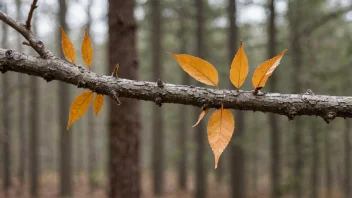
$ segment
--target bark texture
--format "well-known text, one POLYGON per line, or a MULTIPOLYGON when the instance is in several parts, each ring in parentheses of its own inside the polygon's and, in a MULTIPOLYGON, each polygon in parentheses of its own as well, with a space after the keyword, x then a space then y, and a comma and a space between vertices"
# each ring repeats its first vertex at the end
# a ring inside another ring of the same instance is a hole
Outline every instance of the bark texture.
MULTIPOLYGON (((139 103, 135 100, 127 99, 121 99, 122 104, 118 107, 113 101, 110 105, 109 142, 109 174, 110 179, 109 184, 109 198, 123 198, 130 197, 137 198, 141 196, 140 175, 140 158, 139 151, 140 141, 139 139, 140 125, 139 103)), ((135 0, 109 0, 109 46, 109 73, 113 71, 114 66, 118 63, 122 66, 119 72, 119 76, 136 80, 137 76, 138 63, 136 51, 136 22, 134 18, 134 12, 135 0)), ((118 92, 111 90, 113 97, 117 97, 118 92)), ((116 82, 116 78, 107 77, 106 80, 109 78, 116 82)))
MULTIPOLYGON (((306 93, 298 94, 291 94, 269 93, 262 95, 254 95, 252 91, 243 91, 215 89, 185 85, 179 85, 163 83, 161 88, 156 82, 140 81, 120 78, 116 78, 91 72, 84 68, 75 66, 60 58, 46 59, 32 56, 11 50, 0 49, 0 72, 12 71, 37 76, 45 79, 48 81, 56 80, 77 86, 77 87, 90 89, 98 93, 109 95, 114 101, 118 97, 132 98, 141 100, 152 101, 158 104, 167 103, 171 103, 189 105, 200 107, 208 107, 219 108, 222 102, 225 108, 231 109, 251 111, 269 112, 287 116, 291 120, 296 116, 307 115, 313 115, 322 117, 328 123, 337 117, 348 118, 352 118, 352 97, 348 96, 339 96, 315 95, 309 89, 306 93)), ((137 63, 131 62, 130 67, 137 63)))

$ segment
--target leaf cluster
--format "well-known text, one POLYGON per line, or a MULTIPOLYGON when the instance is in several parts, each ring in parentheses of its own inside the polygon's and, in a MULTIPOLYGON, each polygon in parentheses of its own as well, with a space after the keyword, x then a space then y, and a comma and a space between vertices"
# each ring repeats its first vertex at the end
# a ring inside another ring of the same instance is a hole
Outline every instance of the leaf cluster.
MULTIPOLYGON (((235 129, 235 120, 232 112, 224 108, 222 103, 221 108, 215 111, 210 118, 207 127, 208 140, 214 154, 215 160, 215 168, 216 168, 221 155, 230 141, 235 129)), ((178 54, 168 53, 173 56, 185 72, 198 81, 208 85, 218 87, 218 73, 215 67, 210 63, 200 58, 186 54, 178 54)), ((264 87, 268 79, 279 65, 282 58, 286 51, 285 49, 281 53, 271 59, 266 61, 258 66, 254 72, 252 79, 252 83, 254 88, 253 94, 258 95, 262 94, 258 91, 264 87)), ((243 85, 248 74, 249 67, 248 64, 248 60, 244 50, 242 42, 241 42, 238 50, 231 64, 230 75, 230 79, 233 85, 238 89, 243 85)), ((204 117, 208 113, 210 109, 206 107, 201 113, 197 122, 193 127, 197 125, 204 117)))

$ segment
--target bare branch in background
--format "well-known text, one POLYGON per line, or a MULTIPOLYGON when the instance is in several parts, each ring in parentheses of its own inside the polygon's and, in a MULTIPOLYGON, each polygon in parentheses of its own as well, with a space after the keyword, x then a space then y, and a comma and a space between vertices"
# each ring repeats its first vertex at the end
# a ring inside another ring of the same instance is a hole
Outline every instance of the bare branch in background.
POLYGON ((29 10, 28 16, 26 22, 26 26, 27 30, 31 30, 31 21, 33 16, 34 10, 39 6, 35 5, 37 4, 37 0, 33 0, 33 1, 31 5, 30 12, 29 10))

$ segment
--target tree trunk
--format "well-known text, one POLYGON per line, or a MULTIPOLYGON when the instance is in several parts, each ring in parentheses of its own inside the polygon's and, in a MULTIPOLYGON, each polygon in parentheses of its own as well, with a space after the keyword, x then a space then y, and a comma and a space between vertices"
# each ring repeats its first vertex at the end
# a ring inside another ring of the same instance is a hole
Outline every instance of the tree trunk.
MULTIPOLYGON (((140 197, 140 164, 139 147, 140 141, 139 139, 140 125, 139 103, 135 100, 127 99, 121 99, 121 105, 117 106, 115 102, 111 100, 109 131, 109 173, 110 181, 109 198, 120 198, 131 197, 136 198, 140 197)), ((137 79, 138 63, 136 49, 136 22, 134 16, 134 12, 135 0, 109 0, 109 35, 110 39, 109 44, 109 71, 110 73, 118 62, 121 66, 118 76, 124 78, 137 79)))
POLYGON ((320 165, 319 148, 319 144, 318 133, 317 124, 315 121, 311 123, 311 130, 312 150, 312 155, 311 174, 311 198, 318 198, 319 192, 318 194, 319 180, 319 171, 320 165))
MULTIPOLYGON (((163 171, 164 173, 164 137, 162 109, 156 104, 153 108, 153 122, 152 147, 152 160, 153 182, 153 191, 156 196, 161 196, 163 192, 164 178, 163 171)), ((162 50, 161 52, 162 44, 162 34, 161 1, 157 0, 150 0, 150 7, 152 19, 151 32, 150 31, 151 37, 152 61, 153 69, 153 80, 157 81, 158 79, 162 80, 162 67, 161 58, 162 50)))
MULTIPOLYGON (((302 51, 300 34, 301 10, 301 0, 295 1, 290 1, 289 9, 291 9, 290 16, 290 29, 291 37, 292 59, 292 63, 295 67, 293 73, 294 93, 300 93, 301 89, 301 81, 300 77, 302 65, 302 60, 303 56, 302 51)), ((302 133, 302 120, 299 118, 295 120, 294 126, 294 130, 295 130, 293 139, 295 156, 294 169, 294 193, 296 198, 301 198, 303 195, 302 185, 303 177, 303 151, 302 140, 303 142, 302 133)))
POLYGON ((332 178, 331 158, 330 150, 331 148, 329 138, 329 132, 325 132, 324 136, 325 158, 325 184, 326 194, 326 198, 330 198, 332 194, 332 187, 333 183, 332 178))
MULTIPOLYGON (((6 93, 9 93, 9 79, 8 75, 4 74, 2 78, 2 91, 3 95, 2 108, 3 119, 2 123, 3 135, 3 169, 3 184, 5 192, 5 195, 8 196, 8 191, 12 184, 11 179, 12 175, 11 174, 11 142, 10 125, 9 114, 10 116, 9 101, 9 95, 6 93)), ((6 47, 8 47, 8 26, 3 23, 2 24, 2 35, 1 46, 6 47)), ((4 10, 6 13, 7 8, 7 4, 2 4, 4 10)))
MULTIPOLYGON (((199 123, 195 129, 194 134, 196 146, 195 159, 195 188, 195 198, 202 198, 206 197, 207 176, 206 171, 204 155, 205 155, 205 144, 204 127, 204 123, 199 123)), ((206 20, 204 14, 204 7, 205 3, 204 0, 195 0, 196 10, 196 21, 197 25, 196 32, 196 40, 197 38, 196 45, 196 55, 201 58, 204 58, 205 54, 204 36, 206 20)), ((195 122, 197 121, 200 113, 199 108, 194 111, 195 122)))
MULTIPOLYGON (((64 197, 68 197, 72 196, 72 133, 67 131, 66 132, 66 128, 68 117, 68 109, 70 108, 69 97, 69 87, 63 83, 59 83, 59 91, 58 95, 59 109, 59 124, 60 142, 59 146, 60 158, 60 171, 59 169, 60 177, 60 196, 64 197)), ((59 23, 64 30, 68 33, 68 28, 66 22, 66 18, 67 6, 65 0, 59 0, 59 23)), ((58 28, 57 43, 61 43, 61 32, 58 28)), ((60 45, 60 56, 63 57, 63 53, 60 45)))
MULTIPOLYGON (((281 197, 280 187, 281 175, 281 160, 280 156, 281 144, 281 134, 278 122, 278 117, 273 114, 269 114, 270 132, 270 148, 271 158, 270 171, 271 175, 270 179, 271 183, 271 197, 276 198, 281 197)), ((276 18, 275 0, 268 0, 269 5, 270 15, 268 19, 268 57, 269 59, 273 58, 276 54, 276 26, 275 22, 276 18)), ((277 76, 274 72, 271 77, 269 82, 270 84, 270 88, 271 92, 275 92, 277 88, 277 76)))
POLYGON ((39 99, 39 95, 38 82, 37 77, 31 77, 30 80, 30 96, 31 100, 30 105, 30 130, 30 151, 29 153, 31 161, 30 162, 30 188, 31 196, 33 197, 37 197, 38 193, 39 185, 39 158, 38 160, 39 154, 39 150, 38 148, 40 144, 38 143, 40 131, 39 133, 39 112, 40 112, 38 103, 39 99))
POLYGON ((351 197, 351 188, 350 190, 351 184, 350 178, 351 174, 350 170, 351 162, 350 164, 351 159, 350 138, 350 131, 351 127, 350 120, 347 120, 346 118, 345 123, 344 142, 345 149, 344 164, 345 171, 344 176, 344 197, 347 198, 351 197))
MULTIPOLYGON (((241 144, 238 144, 239 142, 243 142, 244 134, 244 116, 243 112, 236 112, 236 132, 229 146, 230 146, 230 180, 231 197, 236 198, 242 198, 246 197, 245 188, 245 155, 244 150, 241 144)), ((228 18, 230 26, 229 27, 228 37, 229 41, 229 59, 231 63, 236 53, 236 49, 238 48, 238 42, 239 32, 238 28, 236 24, 237 18, 237 9, 236 0, 229 0, 228 13, 228 18)))
MULTIPOLYGON (((18 119, 19 123, 18 122, 19 130, 19 151, 18 160, 19 164, 18 175, 21 187, 20 192, 21 193, 24 182, 25 176, 26 155, 25 154, 26 148, 26 144, 25 121, 26 117, 25 112, 25 80, 26 78, 22 75, 18 75, 19 94, 18 98, 18 102, 19 118, 21 119, 18 119)), ((20 0, 16 0, 16 4, 17 20, 22 20, 21 13, 21 2, 20 0)), ((21 38, 21 35, 18 35, 17 42, 17 48, 20 52, 22 48, 21 38)))
MULTIPOLYGON (((182 106, 179 113, 180 121, 179 144, 180 155, 179 156, 178 170, 179 188, 183 190, 187 190, 187 142, 188 128, 187 124, 188 116, 188 109, 186 106, 182 106)), ((179 18, 179 32, 178 37, 180 40, 180 54, 184 54, 187 50, 186 23, 185 17, 186 11, 185 12, 186 7, 185 3, 181 1, 180 5, 179 18)), ((186 72, 182 72, 182 84, 187 85, 190 83, 190 78, 189 76, 186 72)))
MULTIPOLYGON (((90 190, 91 192, 95 190, 97 186, 96 175, 95 177, 96 161, 97 161, 96 156, 97 151, 96 140, 97 138, 95 128, 95 119, 94 112, 95 111, 91 110, 88 115, 88 134, 87 138, 88 154, 88 170, 89 184, 90 190)), ((87 28, 92 42, 94 47, 94 39, 92 39, 91 32, 91 27, 92 19, 91 12, 92 4, 93 4, 92 0, 88 0, 87 13, 88 20, 87 24, 87 28)))

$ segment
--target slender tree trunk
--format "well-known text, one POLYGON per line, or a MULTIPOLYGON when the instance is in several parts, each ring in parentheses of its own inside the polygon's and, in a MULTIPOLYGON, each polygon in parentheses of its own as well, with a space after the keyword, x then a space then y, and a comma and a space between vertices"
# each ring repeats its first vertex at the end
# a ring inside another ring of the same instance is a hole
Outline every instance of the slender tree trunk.
MULTIPOLYGON (((95 125, 95 121, 93 109, 88 115, 88 134, 87 138, 88 154, 88 171, 89 183, 90 191, 94 191, 97 186, 96 175, 95 177, 96 160, 97 162, 96 155, 96 149, 97 151, 96 143, 97 135, 96 137, 95 125)), ((88 16, 87 27, 91 40, 94 47, 94 39, 92 38, 91 31, 92 18, 91 13, 92 4, 93 4, 92 0, 88 0, 87 13, 87 18, 88 16)))
MULTIPOLYGON (((40 138, 39 120, 40 116, 40 109, 39 100, 40 102, 39 95, 40 95, 39 91, 38 78, 33 76, 31 76, 29 80, 30 94, 30 108, 29 112, 30 116, 29 125, 29 134, 30 138, 29 139, 29 148, 30 148, 28 153, 30 158, 30 164, 29 168, 30 172, 30 193, 31 197, 37 197, 39 193, 38 191, 40 188, 40 184, 39 180, 40 176, 39 150, 39 145, 42 145, 37 141, 41 139, 40 138)), ((36 25, 37 20, 33 20, 34 23, 32 25, 34 33, 37 33, 37 23, 36 25)), ((25 150, 21 152, 25 155, 25 150)), ((38 19, 36 16, 34 19, 38 19)))
MULTIPOLYGON (((179 159, 178 170, 179 188, 183 190, 187 190, 187 146, 186 141, 187 143, 188 128, 187 124, 188 114, 188 108, 184 106, 182 106, 179 113, 180 119, 180 123, 179 144, 180 154, 179 159)), ((186 27, 185 12, 186 6, 184 2, 182 2, 181 4, 180 2, 179 21, 180 22, 179 27, 180 27, 178 37, 180 40, 180 54, 186 53, 187 46, 186 27)), ((190 84, 190 79, 188 74, 186 72, 182 72, 182 83, 186 85, 190 84)))
POLYGON ((345 148, 344 165, 345 170, 344 177, 344 197, 347 198, 351 197, 351 188, 350 190, 351 185, 351 181, 350 179, 351 173, 350 169, 351 163, 350 164, 351 159, 351 155, 350 136, 350 131, 351 127, 350 120, 346 119, 345 122, 344 143, 345 148))
POLYGON ((311 123, 311 130, 312 150, 312 155, 311 174, 311 193, 310 197, 313 198, 318 198, 319 177, 320 158, 319 155, 319 143, 317 126, 315 121, 311 123))
MULTIPOLYGON (((109 173, 110 181, 109 198, 122 198, 131 197, 136 198, 140 197, 140 164, 139 147, 140 141, 139 139, 140 125, 139 103, 135 100, 121 98, 121 106, 117 106, 115 102, 111 99, 109 131, 109 173)), ((134 15, 135 0, 109 0, 109 35, 110 39, 109 44, 109 72, 113 71, 115 64, 119 63, 124 68, 119 70, 119 76, 122 78, 137 79, 138 62, 136 48, 136 31, 137 27, 134 15)))
MULTIPOLYGON (((294 93, 300 93, 301 89, 301 82, 300 77, 302 66, 302 58, 303 58, 299 28, 301 20, 301 0, 296 1, 290 1, 290 6, 289 6, 291 10, 290 15, 290 29, 291 37, 292 59, 292 65, 294 65, 293 79, 294 87, 294 93)), ((303 177, 303 157, 302 140, 303 142, 302 135, 302 120, 296 117, 294 126, 295 124, 294 131, 295 129, 293 140, 295 153, 294 172, 295 181, 294 182, 294 192, 296 198, 301 198, 303 195, 302 185, 303 177)))
MULTIPOLYGON (((24 82, 26 78, 22 75, 19 74, 18 76, 19 94, 18 98, 19 102, 18 106, 19 114, 20 119, 18 119, 19 123, 18 122, 19 130, 19 156, 18 160, 19 164, 18 175, 21 187, 20 192, 21 193, 24 182, 25 173, 26 157, 25 158, 26 144, 25 122, 24 120, 26 119, 25 112, 25 82, 24 82)), ((17 21, 18 20, 22 20, 21 13, 21 0, 16 0, 17 21)), ((21 38, 20 34, 17 40, 17 48, 20 52, 22 48, 21 38)))
MULTIPOLYGON (((242 198, 246 197, 245 188, 245 155, 243 147, 237 142, 242 142, 244 135, 244 116, 243 112, 236 112, 236 132, 234 135, 232 142, 230 142, 230 169, 231 170, 230 177, 230 181, 231 197, 236 198, 242 198)), ((236 0, 229 0, 228 12, 229 28, 228 36, 229 40, 229 59, 231 63, 236 52, 237 47, 238 49, 238 41, 239 33, 238 28, 236 24, 237 18, 237 9, 236 0)))
MULTIPOLYGON (((58 97, 59 107, 59 124, 60 142, 59 146, 60 158, 60 171, 59 169, 60 177, 60 196, 64 197, 68 197, 72 196, 72 187, 73 183, 72 178, 72 133, 66 131, 66 127, 68 118, 68 109, 70 108, 69 97, 69 89, 68 85, 63 83, 59 83, 59 93, 58 97)), ((59 0, 59 23, 64 30, 68 33, 68 29, 66 21, 66 17, 67 7, 65 0, 59 0)), ((61 33, 59 28, 57 38, 58 39, 57 43, 61 43, 61 33)), ((60 54, 62 58, 63 56, 60 44, 60 54)))
POLYGON ((39 141, 38 143, 40 131, 39 130, 39 113, 40 111, 38 103, 39 99, 39 95, 38 82, 37 77, 31 77, 30 80, 30 96, 31 100, 30 105, 30 140, 30 151, 29 153, 31 161, 30 162, 30 188, 31 196, 34 197, 38 197, 39 181, 39 158, 38 160, 39 154, 39 141))
MULTIPOLYGON (((152 151, 152 158, 153 180, 153 191, 156 196, 160 196, 163 192, 164 178, 163 171, 164 173, 164 140, 163 121, 162 110, 157 104, 153 108, 153 120, 152 151)), ((162 36, 162 30, 161 5, 161 1, 157 0, 151 0, 150 2, 152 19, 151 43, 152 54, 153 76, 154 80, 162 79, 162 65, 161 61, 162 36)))
MULTIPOLYGON (((271 183, 271 197, 276 198, 281 197, 280 187, 281 173, 281 160, 280 156, 281 140, 281 133, 279 127, 278 117, 273 114, 269 114, 270 132, 270 146, 271 160, 270 171, 271 175, 270 179, 271 183)), ((268 57, 269 59, 273 58, 276 54, 276 26, 275 22, 276 18, 275 0, 268 0, 270 13, 268 21, 268 57)), ((270 79, 270 88, 271 92, 275 92, 277 88, 277 76, 274 72, 270 79)))
POLYGON ((325 184, 326 194, 326 198, 330 198, 332 194, 332 186, 333 182, 332 179, 331 161, 331 157, 330 150, 331 148, 329 138, 329 132, 325 132, 324 136, 325 158, 325 184))
MULTIPOLYGON (((194 132, 195 138, 196 148, 195 167, 196 165, 195 174, 195 198, 202 198, 206 197, 207 191, 206 193, 207 179, 206 168, 204 156, 205 154, 205 142, 204 127, 203 123, 199 123, 194 132)), ((201 58, 204 58, 205 54, 204 36, 206 20, 204 14, 204 7, 205 3, 204 0, 195 0, 196 10, 196 19, 197 23, 196 34, 197 41, 196 42, 196 55, 201 58)), ((195 121, 197 120, 200 112, 197 108, 194 113, 195 121)))
MULTIPOLYGON (((4 94, 3 96, 2 107, 2 114, 6 116, 2 116, 3 120, 2 122, 3 134, 4 139, 3 140, 3 176, 4 176, 3 180, 3 184, 5 192, 5 195, 7 198, 9 189, 10 188, 12 184, 11 179, 12 175, 11 174, 11 142, 10 125, 9 114, 10 116, 9 101, 9 96, 8 94, 4 94)), ((1 46, 6 47, 4 48, 8 47, 7 42, 8 44, 8 26, 4 23, 2 23, 2 35, 1 46)), ((9 93, 9 79, 8 74, 4 74, 2 78, 2 93, 8 93, 9 93)), ((6 4, 2 4, 3 8, 6 13, 7 8, 6 4)))

